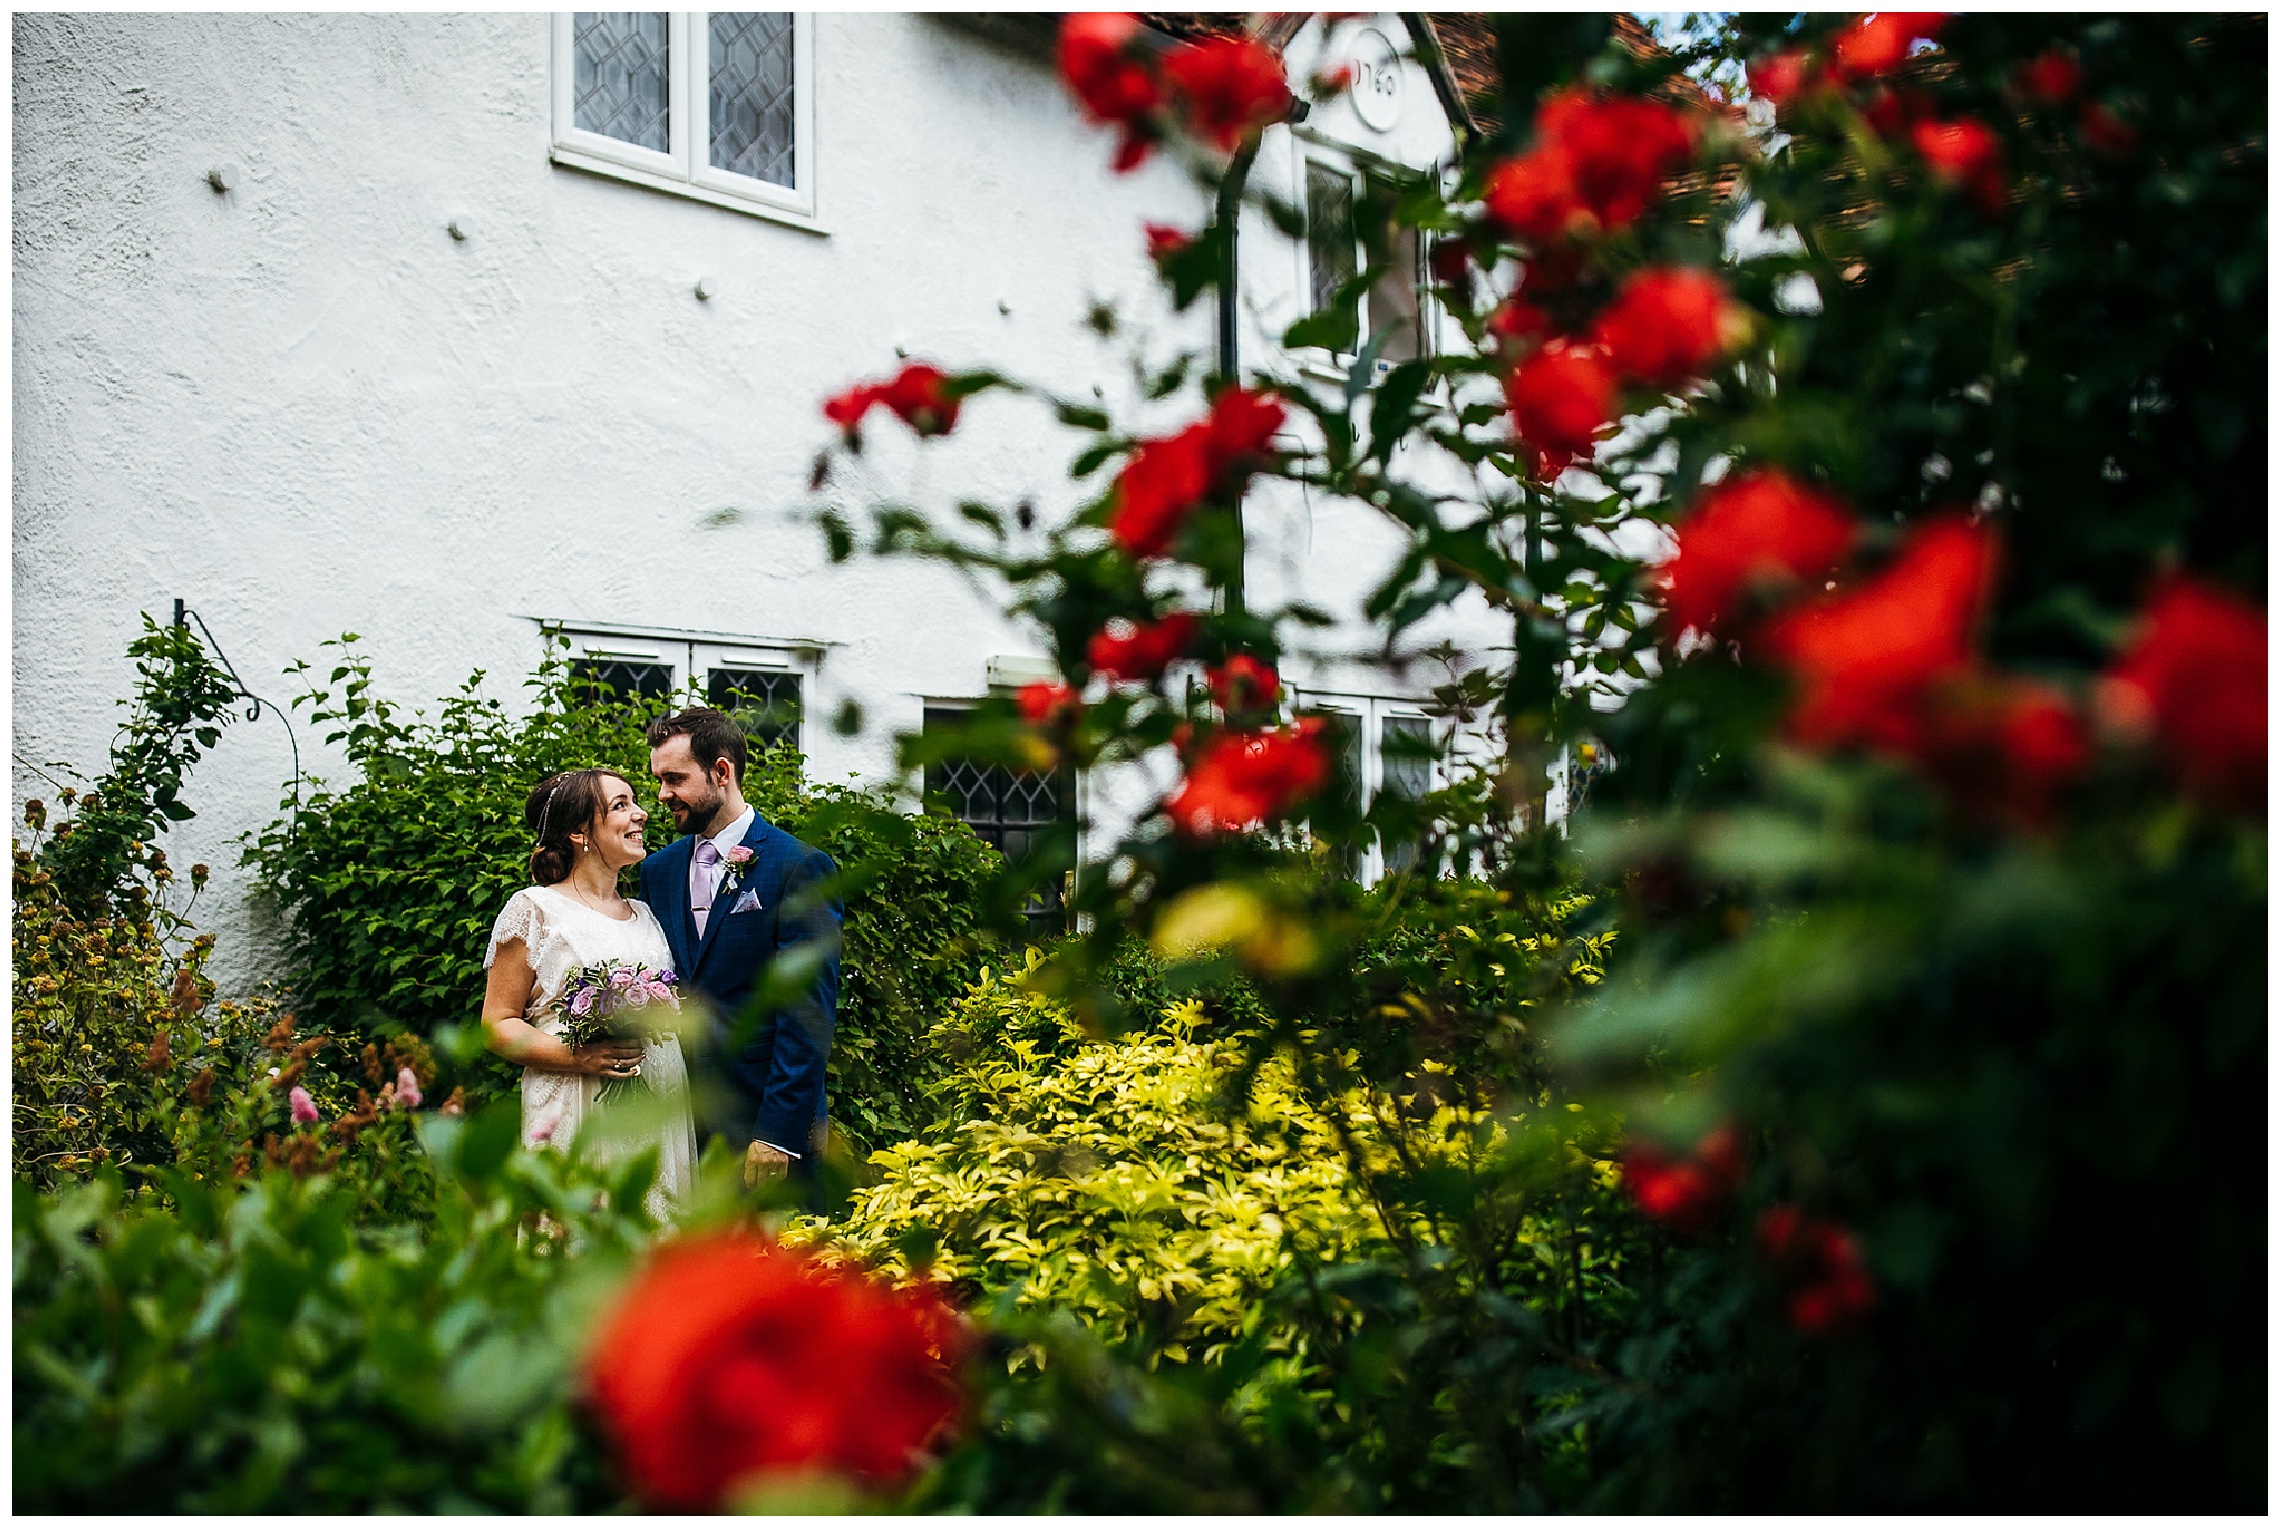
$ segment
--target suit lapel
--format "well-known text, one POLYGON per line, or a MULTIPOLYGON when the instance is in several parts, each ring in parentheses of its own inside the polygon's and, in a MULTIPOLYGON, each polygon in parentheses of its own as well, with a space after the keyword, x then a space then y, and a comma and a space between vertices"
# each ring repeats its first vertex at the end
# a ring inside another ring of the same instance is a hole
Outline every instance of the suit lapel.
MULTIPOLYGON (((757 880, 762 866, 762 842, 767 831, 767 824, 755 814, 751 825, 740 842, 754 851, 754 857, 737 889, 732 892, 717 894, 692 964, 692 969, 701 966, 734 905, 757 880)), ((694 927, 693 911, 690 915, 690 927, 694 927)), ((687 899, 685 894, 682 902, 686 907, 687 899)))
POLYGON ((694 840, 686 837, 676 841, 660 852, 665 861, 664 872, 670 879, 670 887, 661 919, 680 970, 685 977, 694 974, 694 955, 693 918, 689 897, 689 866, 694 840))

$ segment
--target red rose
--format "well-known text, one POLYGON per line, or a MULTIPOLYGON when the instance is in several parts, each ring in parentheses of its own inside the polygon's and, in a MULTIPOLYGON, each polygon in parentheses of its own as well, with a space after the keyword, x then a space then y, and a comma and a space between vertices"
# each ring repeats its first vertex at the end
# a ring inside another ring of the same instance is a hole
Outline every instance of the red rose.
POLYGON ((1211 493, 1240 494, 1249 474, 1270 458, 1272 438, 1287 416, 1281 401, 1237 386, 1222 390, 1207 418, 1168 438, 1142 442, 1119 476, 1110 524, 1111 536, 1133 556, 1156 556, 1168 548, 1191 512, 1211 493))
POLYGON ((1506 377, 1507 400, 1519 435, 1555 468, 1591 455, 1595 435, 1617 416, 1616 378, 1603 357, 1595 351, 1554 343, 1528 356, 1506 377))
POLYGON ((1925 693, 1935 681, 1961 674, 1971 663, 1974 632, 1994 578, 1996 550, 1992 534, 1957 517, 1929 521, 1912 534, 1891 565, 1859 588, 1786 612, 1767 625, 1766 646, 1793 670, 1798 692, 1788 719, 1789 734, 1804 747, 1830 747, 1861 743, 1917 757, 1923 749, 1925 693))
POLYGON ((1246 654, 1233 654, 1223 665, 1207 671, 1210 687, 1222 710, 1230 715, 1262 709, 1272 705, 1281 691, 1279 676, 1273 667, 1246 654))
POLYGON ((1484 186, 1484 206, 1489 217, 1513 235, 1539 244, 1561 238, 1588 215, 1576 192, 1572 171, 1565 155, 1555 149, 1540 149, 1502 162, 1491 169, 1484 186))
POLYGON ((2020 64, 2015 71, 2014 80, 2019 94, 2031 102, 2048 106, 2060 105, 2072 99, 2080 90, 2084 77, 2081 65, 2071 54, 2060 47, 2055 46, 2034 59, 2020 64))
POLYGON ((1623 1158, 1624 1183, 1641 1212, 1683 1234, 1694 1235, 1706 1229, 1713 1214, 1740 1183, 1745 1161, 1739 1132, 1728 1123, 1709 1133, 1688 1157, 1674 1160, 1667 1151, 1648 1141, 1635 1142, 1623 1158))
POLYGON ((1175 226, 1150 222, 1143 225, 1148 257, 1159 263, 1193 244, 1193 235, 1175 226))
POLYGON ((1224 389, 1213 402, 1209 419, 1211 448, 1214 456, 1213 477, 1223 479, 1234 473, 1247 473, 1271 455, 1273 438, 1288 416, 1285 405, 1277 398, 1235 386, 1224 389))
POLYGON ((1250 37, 1218 37, 1174 49, 1164 62, 1164 73, 1179 96, 1190 132, 1224 152, 1232 152, 1248 133, 1287 117, 1292 103, 1280 57, 1264 43, 1250 37))
POLYGON ((1070 13, 1064 18, 1059 36, 1058 59, 1063 78, 1091 122, 1121 129, 1113 167, 1117 173, 1127 172, 1146 160, 1155 138, 1154 116, 1163 104, 1163 92, 1152 70, 1136 54, 1141 24, 1129 13, 1070 13))
POLYGON ((1770 1206, 1760 1214, 1757 1228, 1760 1251, 1777 1267, 1789 1289, 1783 1306, 1792 1325, 1808 1336, 1826 1336, 1853 1324, 1875 1306, 1876 1290, 1857 1239, 1844 1227, 1806 1215, 1793 1205, 1770 1206))
POLYGON ((1803 51, 1791 49, 1752 62, 1748 68, 1748 87, 1752 95, 1770 100, 1778 107, 1785 107, 1806 88, 1808 81, 1808 59, 1803 51))
POLYGON ((1663 268, 1644 270, 1630 277, 1593 327, 1592 341, 1605 349, 1610 364, 1624 379, 1661 387, 1677 387, 1700 375, 1738 340, 1748 321, 1718 278, 1697 268, 1663 268))
POLYGON ((1165 804, 1168 813, 1180 831, 1193 835, 1246 829, 1283 816, 1322 788, 1330 773, 1330 757, 1322 738, 1324 722, 1310 716, 1289 727, 1263 732, 1220 732, 1202 744, 1179 791, 1165 804))
POLYGON ((1691 628, 1708 632, 1741 613, 1742 600, 1753 588, 1821 579, 1835 568, 1853 541, 1857 527, 1841 500, 1801 483, 1779 469, 1756 469, 1715 485, 1701 496, 1693 513, 1677 529, 1678 553, 1661 568, 1665 606, 1673 633, 1691 628))
POLYGON ((912 362, 876 390, 876 401, 890 409, 922 436, 946 434, 956 426, 962 400, 947 391, 948 375, 930 364, 912 362))
POLYGON ((1064 684, 1039 682, 1020 687, 1015 698, 1017 707, 1026 720, 1039 725, 1055 724, 1074 719, 1082 709, 1082 702, 1076 691, 1064 684))
POLYGON ((1935 38, 1947 18, 1940 13, 1878 13, 1859 19, 1837 35, 1832 45, 1832 67, 1842 75, 1858 78, 1879 76, 1899 66, 1907 57, 1914 40, 1935 38))
POLYGON ((1998 214, 2008 206, 2009 188, 2003 167, 2000 143, 1991 129, 1975 119, 1965 118, 1947 122, 1931 121, 1917 122, 1910 131, 1914 145, 1939 181, 1967 190, 1990 214, 1998 214))
POLYGON ((1179 610, 1150 625, 1135 626, 1120 622, 1117 629, 1096 633, 1088 645, 1088 662, 1094 671, 1111 680, 1144 681, 1159 677, 1172 661, 1186 654, 1193 644, 1199 623, 1193 614, 1179 610))
POLYGON ((2090 756, 2089 738, 2080 711, 2062 694, 2042 684, 1974 671, 1939 683, 1928 695, 1919 758, 1958 799, 1989 801, 2031 824, 2048 817, 2054 795, 2080 775, 2090 756))
POLYGON ((930 1296, 889 1291, 858 1275, 821 1269, 746 1232, 725 1230, 666 1243, 631 1282, 598 1332, 586 1363, 586 1383, 634 1490, 653 1508, 672 1511, 718 1511, 737 1484, 763 1471, 821 1468, 884 1484, 908 1473, 914 1452, 958 1412, 958 1390, 942 1363, 958 1356, 957 1324, 930 1296))
POLYGON ((1693 130, 1685 115, 1665 104, 1631 96, 1600 96, 1573 88, 1555 94, 1540 107, 1536 120, 1539 140, 1564 154, 1575 197, 1603 229, 1612 232, 1630 225, 1660 198, 1664 179, 1685 166, 1693 151, 1693 130))
POLYGON ((1936 103, 1927 92, 1911 85, 1893 89, 1877 88, 1863 109, 1863 117, 1880 138, 1892 140, 1909 134, 1918 123, 1930 119, 1936 111, 1936 103))
POLYGON ((1486 319, 1487 331, 1511 343, 1517 348, 1524 349, 1551 335, 1554 323, 1549 315, 1518 294, 1501 303, 1486 319))
POLYGON ((2106 712, 2129 730, 2156 733, 2169 752, 2171 762, 2189 788, 2203 797, 2250 806, 2261 805, 2267 792, 2267 613, 2235 595, 2185 576, 2171 576, 2156 588, 2130 645, 2109 673, 2103 696, 2106 712))
POLYGON ((2135 151, 2138 135, 2126 122, 2100 103, 2090 102, 2083 106, 2080 119, 2081 136, 2086 145, 2095 151, 2110 158, 2125 158, 2135 151))
POLYGON ((1118 477, 1109 529, 1113 539, 1133 556, 1156 556, 1168 548, 1186 519, 1211 488, 1209 425, 1199 423, 1171 437, 1141 443, 1118 477))

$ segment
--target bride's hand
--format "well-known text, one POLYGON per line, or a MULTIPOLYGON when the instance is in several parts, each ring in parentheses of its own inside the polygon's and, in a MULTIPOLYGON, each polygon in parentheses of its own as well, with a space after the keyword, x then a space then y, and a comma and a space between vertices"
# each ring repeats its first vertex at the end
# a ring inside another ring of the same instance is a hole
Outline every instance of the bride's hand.
POLYGON ((570 1053, 574 1071, 610 1081, 636 1077, 640 1074, 642 1051, 639 1047, 624 1046, 605 1042, 573 1049, 570 1053))

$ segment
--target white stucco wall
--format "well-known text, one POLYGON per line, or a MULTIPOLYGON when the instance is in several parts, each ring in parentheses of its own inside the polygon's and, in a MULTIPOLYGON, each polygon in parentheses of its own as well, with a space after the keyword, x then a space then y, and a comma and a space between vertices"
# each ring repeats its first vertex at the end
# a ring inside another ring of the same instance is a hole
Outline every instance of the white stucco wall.
MULTIPOLYGON (((933 18, 832 12, 816 18, 819 235, 551 165, 549 19, 544 15, 19 15, 14 18, 14 737, 17 759, 98 770, 132 674, 123 654, 140 621, 188 598, 255 691, 286 700, 285 666, 347 629, 362 634, 384 694, 416 704, 448 693, 479 666, 510 699, 539 652, 537 617, 829 642, 809 695, 811 770, 823 777, 884 774, 895 727, 915 728, 924 697, 979 694, 987 658, 1030 646, 957 578, 913 564, 826 566, 813 533, 788 521, 826 431, 817 402, 855 378, 891 370, 896 346, 948 366, 987 364, 1127 409, 1128 369, 1080 324, 1096 297, 1157 323, 1152 349, 1210 345, 1208 304, 1162 324, 1138 230, 1145 219, 1195 224, 1200 195, 1169 163, 1111 178, 1106 136, 1082 126, 1048 69, 933 18), (842 740, 822 722, 842 694, 862 700, 867 731, 842 740), (217 194, 204 175, 223 160, 244 168, 237 188, 217 194)), ((201 913, 235 982, 272 970, 275 931, 247 898, 233 840, 272 818, 291 769, 282 727, 237 724, 184 791, 201 816, 172 834, 170 854, 220 871, 201 913)), ((1069 440, 1027 404, 984 397, 952 440, 918 449, 897 426, 872 429, 871 483, 945 504, 960 494, 1067 509, 1069 440)), ((1277 583, 1344 609, 1380 560, 1365 513, 1282 502, 1260 512, 1277 583)), ((1263 223, 1246 233, 1248 361, 1290 317, 1298 264, 1263 223)), ((1425 164, 1448 142, 1421 76, 1388 152, 1425 164)), ((302 724, 303 767, 321 776, 342 766, 302 724)), ((18 762, 15 801, 53 790, 18 762)))

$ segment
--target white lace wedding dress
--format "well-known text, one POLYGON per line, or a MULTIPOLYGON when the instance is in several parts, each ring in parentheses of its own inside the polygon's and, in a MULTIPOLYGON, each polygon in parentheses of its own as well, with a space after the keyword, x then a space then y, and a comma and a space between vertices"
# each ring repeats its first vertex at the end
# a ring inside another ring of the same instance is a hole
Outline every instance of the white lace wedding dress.
MULTIPOLYGON (((547 1034, 558 1034, 564 1018, 555 1004, 570 974, 581 967, 609 960, 635 961, 661 970, 674 964, 664 933, 646 904, 634 900, 630 919, 614 920, 554 888, 530 887, 516 893, 497 917, 484 963, 488 970, 506 942, 521 939, 533 969, 534 983, 523 1017, 547 1034)), ((696 1149, 686 1067, 678 1039, 670 1037, 645 1049, 640 1078, 671 1104, 660 1142, 659 1174, 647 1204, 660 1219, 685 1198, 692 1182, 696 1149)), ((522 1084, 522 1134, 525 1144, 567 1147, 593 1112, 601 1078, 525 1067, 522 1084)))

